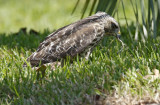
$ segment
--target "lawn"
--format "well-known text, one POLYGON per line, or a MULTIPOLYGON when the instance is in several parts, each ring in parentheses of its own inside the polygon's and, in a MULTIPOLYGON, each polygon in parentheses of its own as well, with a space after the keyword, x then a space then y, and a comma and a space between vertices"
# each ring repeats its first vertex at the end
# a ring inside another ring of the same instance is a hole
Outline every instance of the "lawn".
POLYGON ((6 0, 0 0, 0 31, 1 33, 6 32, 4 33, 16 32, 22 27, 26 27, 29 29, 34 29, 38 31, 43 31, 44 29, 48 29, 52 31, 65 25, 75 21, 76 20, 80 19, 80 14, 81 16, 80 10, 78 10, 76 11, 78 12, 73 15, 71 15, 73 9, 76 2, 76 0, 70 0, 70 2, 69 2, 66 0, 45 0, 45 3, 44 0, 20 0, 10 0, 4 1, 6 0), (63 5, 63 9, 62 7, 63 5))
MULTIPOLYGON (((48 66, 45 72, 45 76, 43 77, 30 67, 24 68, 22 66, 30 54, 35 51, 41 41, 54 30, 62 26, 70 23, 80 18, 79 10, 72 16, 69 14, 74 7, 75 1, 73 0, 73 4, 63 0, 58 0, 56 1, 46 0, 45 9, 43 0, 36 1, 26 0, 22 1, 26 5, 23 5, 21 0, 7 1, 9 2, 0 0, 0 17, 5 17, 0 20, 1 35, 0 33, 0 104, 23 104, 28 105, 32 104, 37 105, 52 104, 56 105, 65 104, 73 105, 77 104, 81 105, 88 104, 95 104, 101 105, 105 103, 114 103, 118 104, 123 103, 160 103, 160 81, 159 77, 160 63, 160 48, 159 46, 160 38, 155 39, 149 38, 144 42, 142 41, 133 41, 131 40, 127 31, 126 26, 121 26, 122 40, 125 44, 125 48, 120 52, 122 45, 115 37, 106 37, 99 46, 95 48, 89 60, 82 59, 82 61, 76 60, 71 65, 68 61, 63 67, 57 67, 56 70, 52 70, 48 66), (30 29, 37 30, 39 34, 29 33, 30 29), (22 27, 27 27, 27 32, 17 30, 22 27), (67 6, 61 9, 60 4, 67 6)), ((133 26, 130 24, 131 32, 135 30, 133 26)))

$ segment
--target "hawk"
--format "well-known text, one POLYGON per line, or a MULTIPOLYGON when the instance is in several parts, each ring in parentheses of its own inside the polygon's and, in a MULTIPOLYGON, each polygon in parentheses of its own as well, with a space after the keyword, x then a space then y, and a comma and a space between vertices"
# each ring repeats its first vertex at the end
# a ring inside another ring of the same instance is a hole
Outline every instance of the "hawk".
POLYGON ((93 15, 73 23, 63 27, 59 29, 47 36, 43 42, 41 42, 37 50, 29 57, 28 57, 27 61, 30 62, 31 66, 34 67, 41 65, 49 63, 53 63, 62 59, 66 59, 66 58, 68 55, 71 59, 77 56, 78 55, 81 57, 85 57, 87 60, 92 50, 105 35, 109 36, 114 35, 119 36, 120 29, 118 24, 115 19, 106 13, 104 12, 97 12, 97 13, 93 15))

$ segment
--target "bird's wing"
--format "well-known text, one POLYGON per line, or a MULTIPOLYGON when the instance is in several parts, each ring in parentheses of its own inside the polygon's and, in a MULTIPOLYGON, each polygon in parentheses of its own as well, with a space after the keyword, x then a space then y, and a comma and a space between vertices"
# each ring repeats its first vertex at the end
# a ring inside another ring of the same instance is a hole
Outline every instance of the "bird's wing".
POLYGON ((96 37, 97 34, 103 34, 104 32, 103 28, 96 20, 97 17, 93 15, 94 16, 90 17, 69 25, 62 28, 61 28, 50 35, 41 43, 36 52, 33 53, 28 59, 30 62, 32 66, 37 66, 41 61, 41 64, 52 62, 59 60, 62 58, 65 58, 67 55, 73 57, 82 52, 91 44, 96 37))

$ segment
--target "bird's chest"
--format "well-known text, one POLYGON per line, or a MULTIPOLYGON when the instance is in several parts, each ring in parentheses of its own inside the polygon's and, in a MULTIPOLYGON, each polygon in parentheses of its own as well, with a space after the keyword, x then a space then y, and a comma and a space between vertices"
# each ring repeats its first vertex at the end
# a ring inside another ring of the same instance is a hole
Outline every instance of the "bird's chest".
POLYGON ((94 48, 97 44, 98 46, 99 41, 100 42, 104 35, 104 33, 101 28, 98 28, 96 31, 96 33, 93 39, 90 44, 89 43, 88 49, 90 48, 94 48))
POLYGON ((97 34, 95 38, 93 40, 84 50, 80 55, 81 57, 85 57, 88 53, 90 54, 92 52, 93 48, 97 46, 103 37, 103 35, 104 34, 101 33, 97 34))

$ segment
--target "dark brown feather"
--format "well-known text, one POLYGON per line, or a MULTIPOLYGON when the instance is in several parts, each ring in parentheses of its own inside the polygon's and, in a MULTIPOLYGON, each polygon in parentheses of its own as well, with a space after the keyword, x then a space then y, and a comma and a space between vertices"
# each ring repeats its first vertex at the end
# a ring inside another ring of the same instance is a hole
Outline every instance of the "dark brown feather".
POLYGON ((54 32, 47 37, 45 39, 40 45, 37 50, 37 51, 32 54, 27 60, 31 63, 32 66, 38 66, 40 62, 43 64, 57 61, 58 60, 65 59, 66 57, 67 56, 74 57, 78 54, 80 54, 88 50, 88 49, 93 47, 98 43, 105 33, 103 21, 102 19, 107 17, 110 16, 103 12, 102 12, 94 15, 81 20, 71 24, 63 27, 54 32))

